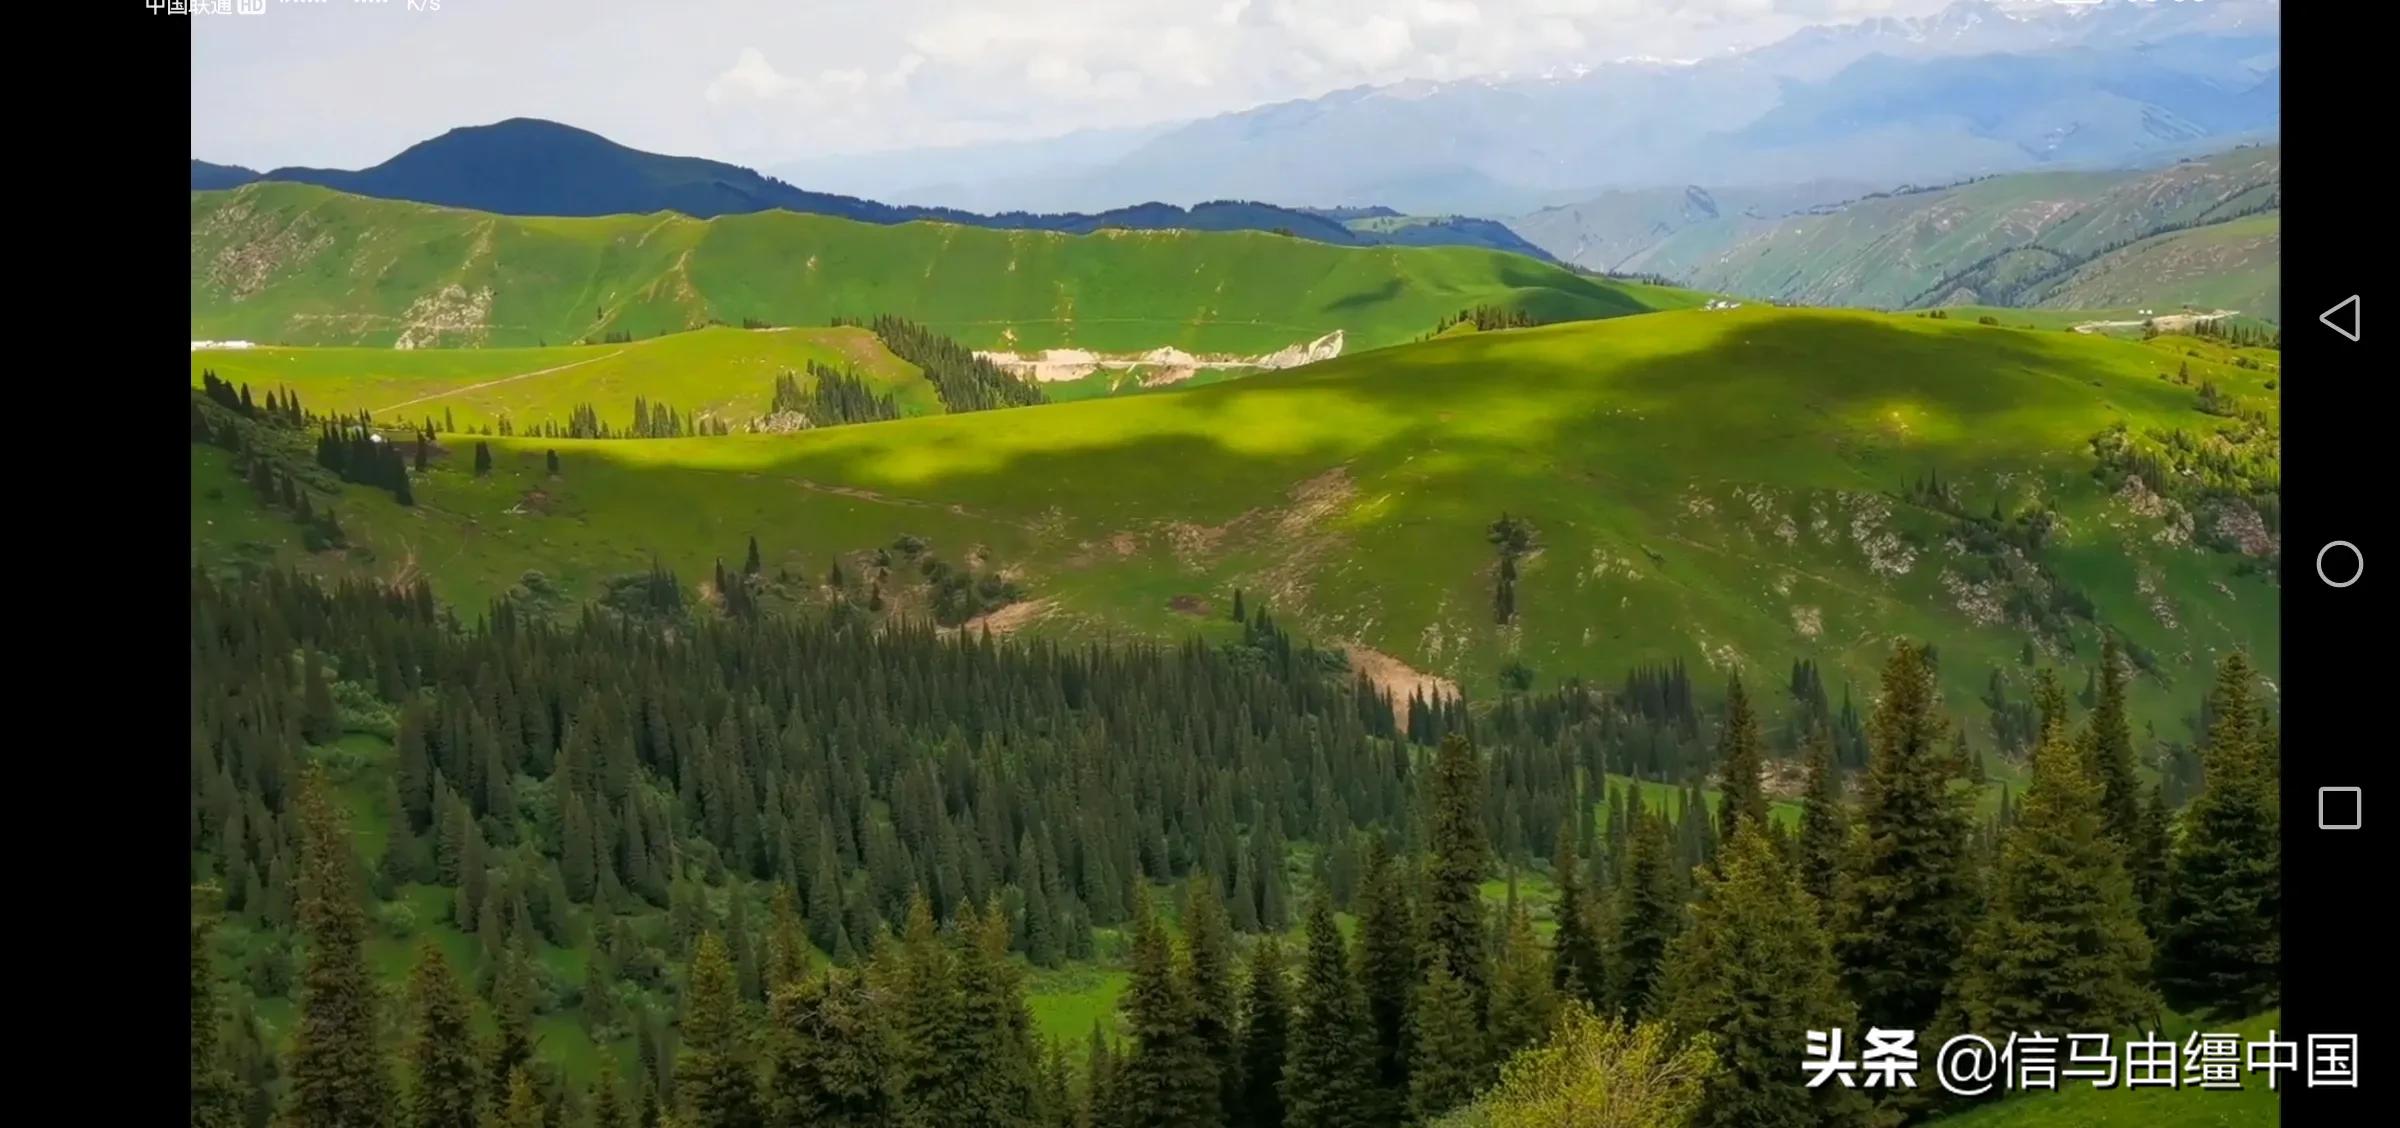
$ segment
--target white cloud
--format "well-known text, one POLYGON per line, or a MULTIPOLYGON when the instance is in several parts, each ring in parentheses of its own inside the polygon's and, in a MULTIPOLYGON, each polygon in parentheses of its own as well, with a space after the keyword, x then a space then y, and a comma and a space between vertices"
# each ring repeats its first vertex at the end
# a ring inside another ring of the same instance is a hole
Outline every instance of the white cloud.
POLYGON ((757 47, 745 47, 741 52, 734 65, 709 84, 704 93, 705 99, 714 105, 741 99, 764 100, 774 98, 796 89, 802 84, 776 71, 757 47))
POLYGON ((1425 26, 1470 25, 1480 22, 1481 14, 1477 5, 1459 0, 1418 0, 1411 8, 1416 14, 1416 22, 1425 26))
POLYGON ((1637 56, 1694 57, 1776 39, 1810 22, 1926 12, 1946 0, 810 0, 684 0, 676 5, 515 0, 424 20, 391 20, 381 6, 338 5, 292 20, 194 21, 194 155, 248 163, 368 164, 445 128, 521 114, 554 117, 645 148, 766 164, 831 153, 1045 137, 1072 131, 1196 118, 1353 86, 1554 70, 1637 56), (242 105, 242 114, 210 114, 208 105, 242 105))

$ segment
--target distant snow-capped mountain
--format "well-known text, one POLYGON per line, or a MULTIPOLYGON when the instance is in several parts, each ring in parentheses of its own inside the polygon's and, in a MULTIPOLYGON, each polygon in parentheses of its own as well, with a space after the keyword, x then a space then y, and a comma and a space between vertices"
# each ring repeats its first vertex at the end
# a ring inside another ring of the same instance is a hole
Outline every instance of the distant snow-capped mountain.
POLYGON ((1250 198, 1313 206, 1383 204, 1411 213, 1511 215, 1605 191, 1691 184, 1766 186, 1816 180, 1924 182, 2050 166, 2129 166, 2164 160, 2278 133, 2279 4, 2272 0, 2077 5, 2015 0, 1962 0, 1930 15, 1813 27, 1758 49, 1693 61, 1615 60, 1525 77, 1496 76, 1351 88, 1164 127, 1012 147, 1008 168, 985 166, 972 152, 888 154, 853 165, 843 190, 978 208, 1069 209, 1128 199, 1250 198))

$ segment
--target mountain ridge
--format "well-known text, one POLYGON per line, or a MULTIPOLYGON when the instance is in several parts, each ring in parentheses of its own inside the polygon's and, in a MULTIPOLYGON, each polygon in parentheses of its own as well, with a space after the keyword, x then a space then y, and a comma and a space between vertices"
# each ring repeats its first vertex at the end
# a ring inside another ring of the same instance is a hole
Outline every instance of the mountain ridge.
POLYGON ((1797 303, 1897 308, 1955 304, 2061 307, 2082 291, 2113 295, 2107 306, 2173 304, 2212 293, 2255 315, 2276 318, 2270 231, 2247 227, 2248 241, 2200 240, 2212 253, 2177 257, 2187 267, 2209 260, 2230 268, 2228 279, 2160 276, 2149 288, 2097 261, 2159 237, 2210 229, 2275 211, 2280 201, 2280 145, 2243 146, 2161 168, 2100 172, 2028 172, 1880 191, 1767 214, 1698 206, 1701 200, 1755 201, 1741 190, 1610 195, 1521 217, 1512 226, 1560 257, 1587 269, 1652 272, 1704 289, 1797 303), (2110 273, 2110 285, 2095 289, 2076 279, 2110 273))
MULTIPOLYGON (((262 172, 192 160, 192 191, 219 190, 254 181, 305 183, 358 195, 521 216, 585 217, 670 211, 702 219, 777 209, 882 224, 927 220, 1003 230, 1041 230, 1078 234, 1107 229, 1276 231, 1335 245, 1375 245, 1390 241, 1302 210, 1247 200, 1215 199, 1184 206, 1151 200, 1094 213, 971 212, 955 208, 888 204, 865 198, 804 189, 749 168, 702 158, 654 153, 625 146, 591 131, 543 119, 520 117, 477 126, 457 126, 366 169, 349 170, 290 166, 262 172)), ((1440 229, 1417 233, 1445 245, 1488 246, 1547 259, 1546 253, 1485 220, 1485 227, 1440 229)))
MULTIPOLYGON (((1763 188, 1839 175, 1876 183, 1940 181, 2034 169, 2124 167, 2190 155, 2190 148, 2267 139, 2280 129, 2278 5, 2260 0, 2229 0, 2204 6, 2113 4, 2092 8, 1964 2, 1924 17, 1816 27, 1747 51, 1685 61, 1621 60, 1530 76, 1494 75, 1352 86, 1199 118, 1143 135, 1077 147, 1061 137, 1050 173, 1016 162, 970 189, 978 203, 1033 207, 1082 206, 1095 199, 1243 197, 1376 202, 1410 213, 1506 217, 1615 189, 1636 190, 1689 182, 1763 188), (1799 142, 1780 136, 1775 121, 1822 131, 1799 142)), ((893 180, 880 185, 864 172, 852 187, 925 190, 904 153, 878 155, 893 180)))
POLYGON ((1256 231, 1112 230, 1083 235, 920 222, 881 224, 778 210, 697 219, 675 213, 530 219, 440 205, 378 199, 307 184, 265 181, 191 196, 191 323, 194 339, 401 347, 560 344, 727 324, 803 325, 889 313, 921 322, 974 348, 1013 350, 1071 347, 1116 352, 1175 347, 1200 355, 1266 353, 1343 329, 1353 349, 1416 339, 1471 305, 1498 305, 1548 321, 1599 317, 1701 303, 1699 294, 1596 279, 1521 255, 1470 247, 1342 246, 1256 231))

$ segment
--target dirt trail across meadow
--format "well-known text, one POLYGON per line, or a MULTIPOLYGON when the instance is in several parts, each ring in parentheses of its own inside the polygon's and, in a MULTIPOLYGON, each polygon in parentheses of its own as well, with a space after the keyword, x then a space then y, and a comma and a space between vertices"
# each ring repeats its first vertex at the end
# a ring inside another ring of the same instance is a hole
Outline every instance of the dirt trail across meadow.
POLYGON ((623 349, 605 355, 539 370, 460 387, 452 388, 399 403, 374 409, 376 413, 388 412, 436 399, 469 393, 526 379, 555 373, 609 359, 622 354, 623 349))

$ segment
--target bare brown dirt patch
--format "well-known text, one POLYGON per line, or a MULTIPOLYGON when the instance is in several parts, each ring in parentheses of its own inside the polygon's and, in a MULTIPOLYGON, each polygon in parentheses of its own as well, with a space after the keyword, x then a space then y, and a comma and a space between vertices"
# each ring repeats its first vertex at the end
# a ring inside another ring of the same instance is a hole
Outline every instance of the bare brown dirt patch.
POLYGON ((1366 676, 1371 683, 1391 697, 1396 717, 1405 723, 1407 703, 1412 694, 1438 699, 1458 696, 1457 683, 1449 679, 1416 670, 1393 656, 1357 643, 1344 645, 1344 651, 1353 669, 1366 676))
POLYGON ((986 631, 997 637, 1003 637, 1049 616, 1057 607, 1056 600, 1043 599, 1013 603, 992 612, 968 620, 958 629, 969 634, 980 634, 986 631))
POLYGON ((1173 522, 1165 526, 1165 533, 1171 549, 1179 563, 1188 568, 1199 567, 1214 556, 1230 525, 1206 526, 1188 522, 1173 522))
POLYGON ((1278 520, 1278 532, 1287 536, 1311 531, 1342 509, 1356 495, 1356 487, 1343 466, 1337 466, 1302 482, 1291 493, 1292 503, 1278 520))
POLYGON ((1210 602, 1196 595, 1180 594, 1171 598, 1168 604, 1170 609, 1181 614, 1197 617, 1203 617, 1209 614, 1211 609, 1210 602))

